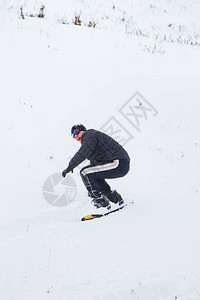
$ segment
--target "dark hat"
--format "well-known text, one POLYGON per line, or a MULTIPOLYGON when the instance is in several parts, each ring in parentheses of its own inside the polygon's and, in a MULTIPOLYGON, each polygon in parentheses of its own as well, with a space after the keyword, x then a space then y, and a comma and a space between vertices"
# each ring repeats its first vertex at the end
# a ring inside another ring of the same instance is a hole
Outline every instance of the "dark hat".
POLYGON ((78 124, 74 125, 71 129, 71 134, 73 134, 74 130, 78 130, 79 132, 82 131, 86 131, 87 130, 83 124, 78 124))

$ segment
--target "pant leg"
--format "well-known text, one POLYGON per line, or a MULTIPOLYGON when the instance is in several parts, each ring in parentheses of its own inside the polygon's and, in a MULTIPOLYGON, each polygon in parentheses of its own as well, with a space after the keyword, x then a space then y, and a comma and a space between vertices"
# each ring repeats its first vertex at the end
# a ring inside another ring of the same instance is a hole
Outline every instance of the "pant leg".
POLYGON ((107 194, 111 192, 111 188, 105 180, 106 179, 117 178, 125 176, 128 173, 129 169, 129 162, 125 160, 115 160, 114 162, 97 165, 90 165, 86 167, 85 167, 80 171, 81 177, 89 193, 92 197, 99 197, 101 193, 103 193, 107 194))
MULTIPOLYGON (((89 196, 93 198, 99 197, 101 191, 107 192, 111 191, 110 187, 107 182, 103 179, 94 178, 96 177, 94 176, 85 174, 84 176, 82 172, 80 172, 82 180, 85 186, 88 191, 89 196)), ((86 166, 88 167, 84 167, 84 169, 89 167, 91 166, 86 166)))

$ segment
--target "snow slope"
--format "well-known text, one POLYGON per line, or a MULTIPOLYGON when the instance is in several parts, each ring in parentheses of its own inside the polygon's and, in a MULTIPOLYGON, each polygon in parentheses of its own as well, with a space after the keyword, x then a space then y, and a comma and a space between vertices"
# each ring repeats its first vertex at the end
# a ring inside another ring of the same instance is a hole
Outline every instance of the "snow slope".
MULTIPOLYGON (((199 118, 200 72, 198 66, 200 47, 161 40, 156 46, 153 35, 146 36, 127 35, 120 29, 114 31, 77 26, 60 24, 50 15, 45 18, 30 18, 20 19, 15 9, 8 7, 11 2, 5 1, 6 8, 1 3, 0 16, 0 26, 1 46, 0 50, 1 106, 0 128, 1 134, 1 199, 0 224, 1 247, 0 264, 0 299, 8 300, 19 299, 104 299, 159 299, 198 300, 200 296, 199 225, 199 170, 200 162, 199 118), (42 194, 42 186, 47 177, 64 169, 79 146, 71 139, 70 129, 73 124, 81 122, 89 128, 101 128, 113 116, 135 137, 124 145, 131 157, 131 172, 123 179, 110 181, 113 188, 117 188, 128 202, 134 200, 134 205, 106 218, 83 223, 79 221, 83 215, 91 212, 92 207, 79 177, 79 168, 72 175, 77 185, 77 196, 71 204, 63 208, 55 208, 46 202, 42 194), (119 110, 138 90, 158 112, 156 116, 148 115, 147 120, 141 120, 141 132, 137 131, 119 110)), ((197 1, 188 1, 183 13, 189 18, 185 20, 191 31, 191 20, 197 16, 197 1)), ((176 1, 174 5, 176 14, 181 2, 176 1)), ((138 15, 146 18, 141 9, 138 15)), ((158 17, 163 18, 162 13, 158 10, 158 17)), ((198 28, 198 23, 194 22, 193 28, 198 28)), ((166 14, 166 23, 171 15, 166 14)), ((148 7, 152 3, 145 1, 148 7)))

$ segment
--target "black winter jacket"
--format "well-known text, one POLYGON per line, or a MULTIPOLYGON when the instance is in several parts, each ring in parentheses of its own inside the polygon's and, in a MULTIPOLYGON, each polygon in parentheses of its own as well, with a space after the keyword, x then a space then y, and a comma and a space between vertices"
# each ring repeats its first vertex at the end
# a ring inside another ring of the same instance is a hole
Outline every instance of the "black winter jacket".
POLYGON ((72 170, 86 159, 88 159, 92 165, 103 163, 110 162, 116 159, 122 159, 130 161, 129 155, 123 147, 119 143, 109 136, 99 131, 93 129, 89 129, 83 133, 81 141, 81 146, 78 152, 74 156, 69 163, 69 168, 72 170))

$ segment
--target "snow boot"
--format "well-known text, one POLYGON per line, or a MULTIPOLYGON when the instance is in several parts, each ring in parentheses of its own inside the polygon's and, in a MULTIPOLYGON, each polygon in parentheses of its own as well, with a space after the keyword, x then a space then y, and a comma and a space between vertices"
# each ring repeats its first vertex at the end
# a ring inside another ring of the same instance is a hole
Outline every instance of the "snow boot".
POLYGON ((119 193, 115 190, 113 191, 112 191, 108 194, 104 195, 107 200, 112 202, 116 204, 119 203, 117 204, 121 205, 125 202, 124 201, 119 193))
POLYGON ((109 202, 108 199, 106 199, 102 194, 102 196, 98 198, 94 198, 92 201, 95 207, 98 208, 105 207, 109 210, 111 207, 109 202))

